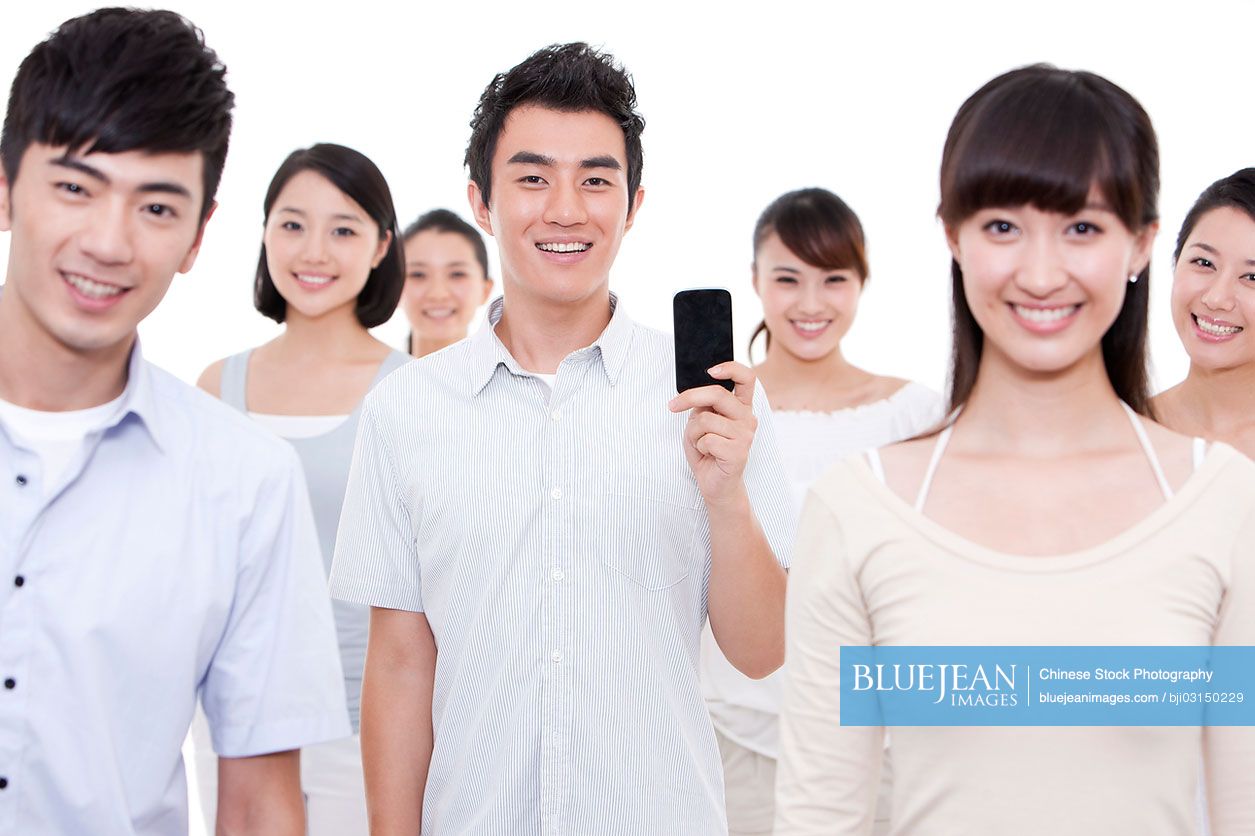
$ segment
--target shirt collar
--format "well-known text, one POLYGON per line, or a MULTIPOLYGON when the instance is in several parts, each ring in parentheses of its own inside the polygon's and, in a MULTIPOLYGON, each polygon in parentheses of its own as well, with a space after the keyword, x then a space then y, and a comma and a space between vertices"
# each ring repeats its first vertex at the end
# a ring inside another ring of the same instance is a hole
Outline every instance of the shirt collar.
POLYGON ((123 393, 121 406, 107 429, 113 429, 133 414, 142 424, 159 451, 165 452, 164 437, 160 427, 159 405, 153 389, 154 385, 152 379, 153 369, 143 358, 139 340, 137 336, 128 363, 127 382, 123 393))
MULTIPOLYGON (((489 305, 488 314, 481 327, 470 339, 470 383, 472 396, 478 395, 493 377, 499 365, 505 365, 510 372, 518 377, 530 374, 521 368, 495 333, 495 327, 504 312, 504 297, 498 297, 489 305)), ((610 292, 611 320, 593 344, 575 353, 595 351, 600 358, 605 373, 610 384, 615 385, 629 352, 633 322, 619 304, 617 294, 610 292)))

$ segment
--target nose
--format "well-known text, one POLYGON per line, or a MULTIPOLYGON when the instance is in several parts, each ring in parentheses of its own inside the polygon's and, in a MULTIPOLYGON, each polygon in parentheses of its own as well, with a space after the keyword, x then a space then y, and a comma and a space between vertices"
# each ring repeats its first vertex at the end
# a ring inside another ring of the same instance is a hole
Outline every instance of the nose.
POLYGON ((304 237, 302 255, 307 262, 314 263, 319 263, 327 260, 327 249, 324 235, 317 231, 310 231, 312 232, 304 237))
POLYGON ((822 308, 821 293, 821 283, 813 281, 803 281, 799 300, 799 308, 801 312, 809 314, 818 312, 822 308))
POLYGON ((1201 297, 1201 303, 1210 310, 1217 311, 1232 311, 1236 304, 1235 288, 1236 282, 1235 277, 1221 275, 1210 282, 1201 297))
POLYGON ((1015 286, 1036 298, 1045 298, 1066 286, 1069 274, 1065 260, 1054 241, 1044 237, 1023 248, 1022 257, 1015 270, 1015 286))
POLYGON ((548 192, 544 216, 545 222, 563 226, 576 226, 587 222, 587 209, 584 196, 576 184, 558 181, 548 192))
POLYGON ((129 263, 133 257, 133 213, 126 204, 120 201, 101 201, 96 211, 91 214, 89 221, 79 239, 81 251, 98 263, 116 265, 129 263))

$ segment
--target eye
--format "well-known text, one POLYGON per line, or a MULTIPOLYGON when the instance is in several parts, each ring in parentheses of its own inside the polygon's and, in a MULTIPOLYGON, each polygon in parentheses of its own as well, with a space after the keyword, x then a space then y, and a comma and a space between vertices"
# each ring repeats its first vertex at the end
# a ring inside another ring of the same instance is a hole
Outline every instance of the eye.
POLYGON ((463 279, 467 277, 467 273, 460 271, 455 271, 450 274, 450 278, 457 279, 463 279))
POLYGON ((161 218, 173 218, 177 217, 177 212, 171 207, 167 205, 158 203, 153 203, 145 206, 144 211, 154 216, 161 218))
POLYGON ((1084 221, 1079 221, 1074 223, 1069 227, 1069 231, 1076 235, 1085 236, 1093 236, 1101 233, 1102 229, 1092 222, 1084 221))
POLYGON ((594 187, 604 187, 612 185, 607 179, 599 177, 591 177, 585 181, 587 185, 594 187))
POLYGON ((1005 236, 1010 235, 1018 231, 1016 226, 1012 223, 1008 221, 1000 219, 994 219, 985 224, 984 229, 988 232, 995 236, 1005 236))
POLYGON ((775 277, 775 281, 778 283, 792 285, 796 285, 797 281, 796 277, 785 275, 780 275, 775 277))
POLYGON ((337 227, 332 232, 332 236, 343 237, 351 237, 357 235, 356 231, 347 227, 337 227))
POLYGON ((408 274, 407 278, 411 280, 422 280, 426 278, 426 274, 420 271, 413 271, 408 274))
POLYGON ((1190 264, 1194 264, 1204 269, 1211 270, 1215 269, 1215 264, 1205 257, 1196 257, 1190 260, 1190 264))
POLYGON ((87 190, 78 183, 72 182, 64 181, 55 183, 55 188, 71 195, 87 195, 87 190))
POLYGON ((284 230, 294 232, 301 231, 302 228, 299 222, 289 220, 282 223, 280 228, 284 230))
POLYGON ((1247 273, 1240 276, 1240 280, 1251 283, 1255 283, 1255 273, 1247 273))
POLYGON ((847 281, 847 276, 840 274, 834 274, 829 276, 824 280, 828 283, 843 283, 847 281))
POLYGON ((542 176, 536 175, 525 175, 519 179, 519 182, 528 185, 543 185, 545 182, 542 176))

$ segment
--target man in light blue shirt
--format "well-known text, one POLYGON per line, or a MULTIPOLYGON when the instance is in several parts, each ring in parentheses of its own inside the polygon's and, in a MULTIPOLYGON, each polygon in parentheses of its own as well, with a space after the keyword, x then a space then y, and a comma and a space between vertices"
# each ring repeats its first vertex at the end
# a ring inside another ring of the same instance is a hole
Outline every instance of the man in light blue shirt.
POLYGON ((233 100, 221 65, 192 25, 173 13, 109 9, 68 21, 36 48, 17 71, 0 140, 0 230, 11 232, 9 260, 0 300, 0 728, 0 835, 101 833, 164 836, 188 832, 186 784, 180 750, 200 692, 220 762, 219 823, 231 833, 303 835, 297 748, 349 733, 335 638, 307 492, 293 450, 233 411, 144 361, 135 337, 138 323, 159 303, 175 274, 193 267, 225 158, 233 100))
POLYGON ((699 640, 706 618, 728 659, 749 676, 764 677, 783 661, 784 564, 791 539, 788 491, 765 399, 750 370, 729 360, 711 372, 736 387, 707 386, 676 395, 672 338, 633 322, 609 288, 609 270, 642 202, 640 119, 630 78, 611 58, 580 43, 544 48, 488 85, 475 115, 469 153, 471 206, 481 227, 498 240, 504 291, 479 334, 396 371, 366 399, 331 575, 333 594, 374 607, 363 692, 362 737, 369 809, 376 834, 561 834, 727 836, 719 758, 697 677, 699 640))

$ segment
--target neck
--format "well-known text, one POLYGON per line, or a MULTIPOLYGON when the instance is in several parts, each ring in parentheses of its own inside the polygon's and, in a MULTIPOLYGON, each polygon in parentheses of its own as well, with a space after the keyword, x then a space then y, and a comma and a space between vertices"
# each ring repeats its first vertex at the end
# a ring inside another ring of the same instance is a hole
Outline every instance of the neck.
POLYGON ((442 349, 465 337, 466 335, 451 340, 427 338, 416 336, 412 331, 409 338, 410 353, 412 357, 418 358, 442 349))
POLYGON ((1178 388, 1178 408, 1188 414, 1193 421, 1215 436, 1222 437, 1250 426, 1255 419, 1255 364, 1248 364, 1235 368, 1219 370, 1204 370, 1192 363, 1188 375, 1178 388))
POLYGON ((135 333, 116 344, 93 350, 80 351, 65 345, 37 324, 15 289, 10 288, 0 295, 0 399, 24 408, 45 411, 70 411, 98 406, 119 397, 127 384, 128 359, 135 342, 135 333))
POLYGON ((307 317, 289 305, 286 313, 283 333, 273 343, 286 352, 292 352, 307 360, 344 360, 371 346, 376 342, 367 329, 357 320, 353 304, 348 304, 315 318, 307 317))
POLYGON ((608 287, 604 285, 586 298, 573 302, 556 302, 528 294, 514 285, 508 293, 502 315, 495 328, 496 334, 513 357, 527 371, 545 374, 555 373, 562 360, 573 352, 591 345, 605 329, 611 318, 608 287))
POLYGON ((848 388, 867 379, 868 373, 852 365, 844 358, 839 345, 829 354, 817 359, 802 359, 776 343, 769 347, 764 361, 755 368, 765 387, 769 380, 773 388, 819 390, 848 388))
POLYGON ((1031 456, 1057 456, 1092 447, 1105 447, 1126 441, 1127 421, 1123 416, 1118 397, 1107 375, 1100 350, 1096 350, 1068 369, 1053 373, 1036 373, 1013 367, 987 345, 981 361, 976 383, 959 419, 963 427, 971 429, 966 438, 974 439, 990 453, 1007 453, 1031 456))

